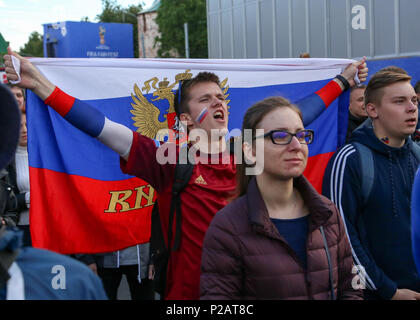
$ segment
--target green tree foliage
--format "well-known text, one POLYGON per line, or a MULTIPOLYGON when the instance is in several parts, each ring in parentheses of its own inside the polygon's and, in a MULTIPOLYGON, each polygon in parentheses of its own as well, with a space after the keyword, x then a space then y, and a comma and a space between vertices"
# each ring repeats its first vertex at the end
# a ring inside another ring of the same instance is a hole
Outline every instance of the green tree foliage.
POLYGON ((42 57, 44 56, 43 51, 43 36, 36 31, 35 31, 30 34, 28 41, 24 46, 20 48, 19 54, 23 56, 34 57, 42 57))
MULTIPOLYGON (((3 37, 1 33, 0 34, 0 69, 5 67, 4 66, 3 55, 6 54, 7 54, 7 47, 9 46, 9 42, 6 41, 3 37)), ((1 82, 1 78, 0 80, 1 82)))
POLYGON ((127 8, 123 8, 114 0, 102 0, 102 13, 101 13, 95 17, 98 22, 115 23, 129 23, 133 25, 133 33, 134 55, 135 57, 139 57, 138 31, 137 22, 137 15, 142 9, 142 4, 135 5, 131 5, 127 8))
POLYGON ((3 37, 1 33, 0 34, 0 54, 4 54, 7 53, 7 47, 9 46, 9 42, 6 41, 3 37))
POLYGON ((157 12, 157 16, 156 21, 159 27, 160 36, 156 37, 156 42, 159 42, 161 46, 158 52, 159 56, 164 57, 172 57, 174 48, 180 56, 185 57, 185 46, 184 23, 188 22, 188 33, 190 58, 207 58, 208 54, 206 12, 206 0, 161 0, 161 4, 157 12))

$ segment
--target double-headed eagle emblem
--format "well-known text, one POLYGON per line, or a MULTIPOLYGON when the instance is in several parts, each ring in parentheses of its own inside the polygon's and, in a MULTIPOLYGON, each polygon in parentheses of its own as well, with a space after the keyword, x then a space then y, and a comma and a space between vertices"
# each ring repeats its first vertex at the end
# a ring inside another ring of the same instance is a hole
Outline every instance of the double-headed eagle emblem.
MULTIPOLYGON (((192 74, 188 69, 184 73, 180 73, 175 76, 175 80, 171 85, 166 76, 162 82, 156 77, 150 79, 144 82, 144 86, 140 90, 137 84, 134 84, 134 91, 131 95, 133 101, 131 104, 133 109, 129 111, 133 114, 134 125, 138 128, 137 132, 152 139, 157 139, 158 132, 167 131, 168 129, 168 114, 175 113, 174 102, 176 92, 173 92, 173 88, 182 80, 187 80, 192 78, 192 74), (167 100, 169 107, 165 110, 163 115, 164 121, 159 120, 161 110, 152 103, 159 100, 167 100), (151 103, 144 95, 152 91, 153 88, 155 90, 152 95, 154 98, 150 99, 151 103)), ((228 77, 220 83, 225 99, 230 95, 226 93, 230 87, 227 85, 228 77)), ((229 105, 230 100, 226 100, 229 105)))

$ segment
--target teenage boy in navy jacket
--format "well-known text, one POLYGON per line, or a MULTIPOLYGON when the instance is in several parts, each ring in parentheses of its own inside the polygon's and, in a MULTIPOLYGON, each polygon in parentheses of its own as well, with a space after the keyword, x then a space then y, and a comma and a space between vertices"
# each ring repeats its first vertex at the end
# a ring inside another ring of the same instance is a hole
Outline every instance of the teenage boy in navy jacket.
POLYGON ((411 240, 410 201, 414 176, 420 161, 415 155, 413 142, 410 137, 416 129, 418 118, 418 99, 410 82, 411 77, 406 74, 387 71, 382 71, 375 74, 370 80, 365 92, 365 107, 371 122, 360 127, 353 134, 350 143, 341 148, 331 159, 325 172, 323 184, 323 193, 335 203, 344 217, 356 265, 363 266, 362 277, 366 286, 366 298, 405 300, 420 300, 420 278, 414 263, 411 240), (369 194, 363 194, 363 186, 367 181, 361 174, 360 154, 354 143, 366 146, 372 155, 374 174, 372 187, 369 194))

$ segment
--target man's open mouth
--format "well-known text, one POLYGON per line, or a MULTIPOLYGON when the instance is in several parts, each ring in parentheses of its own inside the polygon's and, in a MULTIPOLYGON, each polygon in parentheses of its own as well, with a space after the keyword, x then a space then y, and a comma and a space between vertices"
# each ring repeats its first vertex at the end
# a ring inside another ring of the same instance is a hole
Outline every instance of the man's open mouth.
POLYGON ((221 111, 220 110, 216 111, 213 115, 214 119, 219 120, 224 120, 224 113, 221 111))

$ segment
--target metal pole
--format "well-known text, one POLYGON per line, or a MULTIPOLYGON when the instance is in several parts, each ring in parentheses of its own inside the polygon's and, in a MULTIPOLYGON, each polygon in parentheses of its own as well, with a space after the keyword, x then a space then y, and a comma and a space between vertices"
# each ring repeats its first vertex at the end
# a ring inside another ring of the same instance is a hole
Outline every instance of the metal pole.
POLYGON ((146 59, 146 51, 145 53, 146 47, 145 49, 144 35, 142 32, 140 36, 141 38, 142 47, 143 55, 142 53, 144 59, 145 57, 146 59))
POLYGON ((188 60, 189 56, 189 49, 188 32, 188 23, 184 23, 184 27, 185 41, 185 49, 186 57, 188 60))

